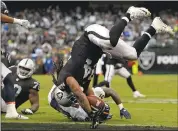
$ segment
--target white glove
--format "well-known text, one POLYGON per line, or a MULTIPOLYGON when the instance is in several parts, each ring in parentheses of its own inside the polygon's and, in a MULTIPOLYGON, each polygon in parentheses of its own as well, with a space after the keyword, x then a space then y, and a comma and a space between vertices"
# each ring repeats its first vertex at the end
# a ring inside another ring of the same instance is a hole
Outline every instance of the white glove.
POLYGON ((27 20, 22 19, 18 19, 14 18, 14 23, 17 24, 18 24, 26 28, 30 28, 30 22, 27 20))
POLYGON ((28 115, 32 115, 33 113, 34 112, 30 109, 23 109, 21 112, 24 114, 28 115))

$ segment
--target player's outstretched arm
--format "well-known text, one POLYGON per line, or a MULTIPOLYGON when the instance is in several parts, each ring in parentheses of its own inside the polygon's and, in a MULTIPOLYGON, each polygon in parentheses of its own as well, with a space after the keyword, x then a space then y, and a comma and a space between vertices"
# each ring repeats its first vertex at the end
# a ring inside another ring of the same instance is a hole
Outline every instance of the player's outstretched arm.
POLYGON ((73 92, 77 99, 79 103, 85 111, 89 114, 93 111, 92 110, 90 106, 89 102, 86 96, 81 89, 79 84, 78 83, 75 79, 74 77, 70 76, 66 78, 66 82, 67 84, 70 88, 72 92, 73 92))
POLYGON ((25 27, 25 28, 29 28, 30 26, 30 24, 28 20, 19 19, 13 18, 4 14, 1 13, 1 21, 5 23, 18 24, 25 27))
POLYGON ((39 96, 38 91, 31 89, 30 88, 29 100, 31 104, 31 108, 26 109, 22 110, 23 115, 24 114, 28 114, 31 115, 36 112, 39 108, 39 96))

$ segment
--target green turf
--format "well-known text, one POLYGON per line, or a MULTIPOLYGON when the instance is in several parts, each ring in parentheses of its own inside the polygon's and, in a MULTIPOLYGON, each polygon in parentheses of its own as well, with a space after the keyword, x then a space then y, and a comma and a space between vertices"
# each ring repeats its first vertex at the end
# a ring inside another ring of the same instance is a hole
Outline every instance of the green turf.
MULTIPOLYGON (((178 116, 177 111, 178 113, 177 102, 177 96, 178 92, 177 87, 177 75, 145 75, 141 76, 133 76, 133 80, 136 86, 139 91, 148 97, 140 99, 135 99, 132 97, 132 93, 126 82, 126 80, 117 76, 116 75, 112 81, 112 87, 118 92, 122 99, 125 107, 130 112, 132 116, 132 120, 120 119, 118 107, 114 104, 110 98, 105 100, 110 104, 111 109, 111 113, 114 115, 112 119, 106 122, 107 124, 124 125, 140 125, 145 126, 143 125, 156 126, 165 126, 174 127, 178 126, 178 122, 177 118, 178 116)), ((72 122, 59 113, 51 108, 48 104, 47 95, 49 91, 52 86, 51 77, 46 75, 41 76, 33 76, 41 83, 40 96, 40 107, 38 111, 33 116, 29 116, 30 120, 5 120, 2 114, 2 122, 12 122, 41 123, 51 123, 72 122)), ((19 113, 21 109, 30 107, 28 102, 18 108, 19 113)))

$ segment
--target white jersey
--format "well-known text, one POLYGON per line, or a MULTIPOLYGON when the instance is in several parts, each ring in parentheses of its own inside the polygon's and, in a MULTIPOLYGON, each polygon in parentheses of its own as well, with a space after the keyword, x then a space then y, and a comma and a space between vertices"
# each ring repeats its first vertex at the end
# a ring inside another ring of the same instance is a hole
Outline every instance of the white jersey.
POLYGON ((87 117, 88 119, 88 115, 78 103, 74 104, 74 107, 73 105, 69 106, 64 106, 60 104, 63 103, 69 102, 69 98, 65 96, 71 96, 71 94, 66 94, 66 92, 61 91, 58 87, 57 89, 55 85, 54 84, 50 91, 48 95, 48 101, 49 105, 53 107, 54 108, 52 105, 51 101, 52 103, 52 99, 54 103, 58 105, 58 109, 56 110, 63 112, 61 113, 65 112, 67 112, 63 114, 66 115, 66 113, 70 115, 70 117, 74 118, 72 119, 77 119, 79 121, 85 121, 86 119, 87 117))

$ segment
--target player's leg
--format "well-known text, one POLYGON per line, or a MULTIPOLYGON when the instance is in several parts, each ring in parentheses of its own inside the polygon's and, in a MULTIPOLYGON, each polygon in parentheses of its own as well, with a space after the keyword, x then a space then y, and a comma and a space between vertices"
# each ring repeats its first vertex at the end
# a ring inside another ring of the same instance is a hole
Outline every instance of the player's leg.
POLYGON ((130 73, 126 68, 122 67, 122 68, 116 70, 115 73, 119 75, 127 80, 127 83, 131 89, 133 93, 133 95, 135 98, 138 97, 145 97, 145 95, 141 94, 136 88, 132 80, 131 74, 130 73))
POLYGON ((118 22, 109 30, 106 28, 102 26, 95 24, 88 26, 85 30, 88 36, 89 40, 98 46, 102 49, 105 50, 109 50, 116 46, 118 43, 120 37, 126 26, 128 22, 134 19, 142 18, 150 16, 151 14, 148 10, 144 8, 130 7, 126 13, 126 15, 118 22))
POLYGON ((11 71, 1 62, 1 70, 2 68, 1 72, 2 70, 1 74, 3 79, 4 89, 4 101, 6 102, 7 106, 7 108, 5 118, 12 118, 23 119, 27 119, 29 118, 18 114, 16 109, 15 106, 15 94, 13 78, 11 71))
POLYGON ((169 33, 173 35, 174 34, 172 29, 170 29, 172 28, 163 23, 161 19, 158 17, 156 17, 153 21, 151 25, 143 34, 139 39, 137 39, 133 46, 136 49, 138 58, 139 56, 148 43, 152 36, 153 36, 157 33, 163 32, 164 33, 169 33))
POLYGON ((102 87, 103 86, 110 87, 110 85, 112 78, 113 77, 115 72, 114 71, 114 65, 112 65, 106 64, 106 71, 104 81, 100 82, 97 86, 96 84, 96 87, 102 87))
POLYGON ((141 8, 133 7, 134 6, 130 7, 126 13, 125 17, 122 18, 121 21, 120 21, 114 25, 111 29, 109 33, 110 37, 110 41, 112 46, 115 47, 118 43, 118 41, 121 35, 124 30, 124 29, 128 22, 129 22, 134 19, 139 19, 150 16, 152 14, 145 8, 141 8))

